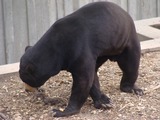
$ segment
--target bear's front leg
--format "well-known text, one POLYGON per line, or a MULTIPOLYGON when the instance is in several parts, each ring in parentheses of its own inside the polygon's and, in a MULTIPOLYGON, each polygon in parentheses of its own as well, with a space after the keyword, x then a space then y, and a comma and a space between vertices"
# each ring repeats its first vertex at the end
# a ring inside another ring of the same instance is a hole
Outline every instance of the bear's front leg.
POLYGON ((86 100, 89 95, 89 92, 93 83, 94 77, 94 68, 95 70, 94 66, 96 65, 92 64, 85 64, 81 65, 79 64, 78 66, 74 66, 74 69, 71 71, 73 79, 73 83, 72 90, 68 105, 64 111, 56 110, 54 108, 53 112, 55 112, 54 118, 55 117, 61 117, 68 116, 78 113, 86 100))
POLYGON ((110 98, 109 98, 104 94, 101 92, 100 87, 99 80, 96 72, 95 71, 95 75, 93 84, 90 90, 90 95, 94 102, 94 107, 98 109, 109 109, 113 107, 112 103, 111 102, 110 98))

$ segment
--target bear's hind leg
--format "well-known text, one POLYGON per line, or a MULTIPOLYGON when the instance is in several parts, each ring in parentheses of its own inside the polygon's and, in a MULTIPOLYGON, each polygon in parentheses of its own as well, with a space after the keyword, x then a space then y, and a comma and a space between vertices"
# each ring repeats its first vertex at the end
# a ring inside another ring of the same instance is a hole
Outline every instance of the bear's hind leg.
POLYGON ((139 64, 140 60, 140 50, 138 46, 136 50, 136 46, 135 48, 126 48, 122 54, 122 56, 121 54, 117 61, 119 66, 121 69, 123 73, 122 79, 121 80, 120 87, 121 91, 131 93, 133 92, 138 95, 143 95, 143 91, 135 85, 135 83, 137 79, 138 75, 139 64))

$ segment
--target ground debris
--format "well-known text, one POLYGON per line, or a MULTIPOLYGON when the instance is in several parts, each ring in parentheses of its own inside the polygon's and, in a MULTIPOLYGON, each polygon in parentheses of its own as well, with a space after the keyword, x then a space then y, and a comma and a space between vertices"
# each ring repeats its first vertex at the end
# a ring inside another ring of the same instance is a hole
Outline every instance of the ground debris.
POLYGON ((121 70, 120 70, 115 62, 108 61, 100 68, 98 72, 102 91, 110 98, 113 104, 113 108, 108 110, 95 109, 93 105, 93 100, 89 97, 88 99, 81 109, 80 113, 69 117, 59 118, 53 118, 53 114, 52 109, 58 109, 63 111, 67 105, 71 90, 72 86, 72 78, 70 73, 63 71, 59 74, 54 77, 50 78, 45 84, 45 85, 40 88, 43 91, 38 91, 34 93, 30 92, 28 94, 25 90, 24 86, 19 77, 18 73, 0 76, 0 120, 130 120, 160 120, 160 74, 159 76, 160 70, 160 52, 156 52, 152 53, 145 53, 141 58, 141 60, 139 72, 139 76, 137 81, 137 85, 143 89, 145 94, 142 96, 137 96, 133 94, 129 94, 119 91, 119 85, 122 74, 121 70))
POLYGON ((4 114, 0 112, 0 120, 10 120, 9 117, 4 114))

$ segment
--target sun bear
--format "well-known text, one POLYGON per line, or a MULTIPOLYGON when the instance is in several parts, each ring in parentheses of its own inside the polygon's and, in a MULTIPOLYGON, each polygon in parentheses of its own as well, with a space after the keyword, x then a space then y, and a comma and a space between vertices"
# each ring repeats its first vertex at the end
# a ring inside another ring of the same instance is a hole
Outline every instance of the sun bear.
POLYGON ((27 47, 25 52, 20 61, 20 67, 19 74, 22 81, 32 87, 36 88, 41 86, 52 76, 58 74, 61 70, 65 70, 71 73, 73 80, 73 82, 70 99, 66 108, 64 111, 54 110, 56 112, 55 117, 60 117, 72 115, 78 113, 89 95, 90 95, 93 100, 95 108, 109 107, 106 105, 110 104, 110 99, 100 90, 100 86, 98 77, 97 72, 99 67, 105 62, 109 60, 117 62, 123 74, 120 84, 120 90, 129 93, 133 92, 139 95, 143 93, 141 89, 135 86, 135 83, 137 79, 141 52, 140 45, 136 32, 135 28, 134 23, 130 15, 121 8, 115 4, 110 2, 94 2, 96 3, 91 3, 83 7, 69 15, 63 18, 56 21, 42 37, 35 45, 31 47, 27 47))

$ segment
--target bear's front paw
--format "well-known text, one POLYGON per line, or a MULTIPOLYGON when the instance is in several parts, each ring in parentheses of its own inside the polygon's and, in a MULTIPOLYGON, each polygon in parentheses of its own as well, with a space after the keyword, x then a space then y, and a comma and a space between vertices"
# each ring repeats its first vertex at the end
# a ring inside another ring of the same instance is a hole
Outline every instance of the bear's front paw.
POLYGON ((66 109, 63 111, 55 109, 53 109, 53 116, 56 117, 64 117, 73 115, 80 112, 78 111, 80 110, 72 110, 66 109))
POLYGON ((102 94, 99 100, 95 101, 94 102, 94 107, 98 109, 109 109, 113 107, 113 103, 112 105, 110 98, 109 99, 106 95, 102 94))

